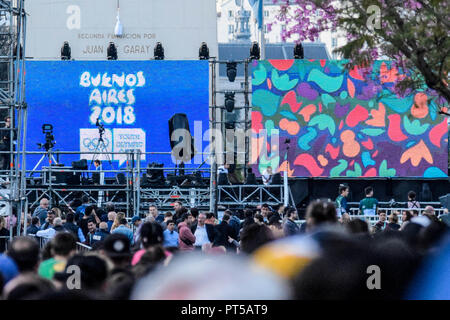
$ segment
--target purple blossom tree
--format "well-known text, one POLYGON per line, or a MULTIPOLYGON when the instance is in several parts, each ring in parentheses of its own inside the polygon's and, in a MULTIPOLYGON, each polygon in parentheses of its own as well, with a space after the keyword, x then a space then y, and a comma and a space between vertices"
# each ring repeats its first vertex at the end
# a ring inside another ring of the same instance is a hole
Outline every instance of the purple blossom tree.
POLYGON ((436 94, 436 103, 441 107, 450 102, 450 90, 448 86, 450 62, 449 56, 450 50, 449 34, 450 30, 450 5, 448 0, 349 0, 345 1, 325 0, 273 0, 274 4, 279 4, 280 8, 276 23, 283 23, 287 27, 280 33, 283 40, 296 37, 299 42, 307 40, 316 41, 322 31, 340 31, 344 33, 348 42, 333 51, 342 55, 343 59, 348 59, 347 67, 351 68, 355 66, 370 66, 375 59, 388 59, 392 61, 394 66, 408 72, 408 77, 399 77, 395 87, 399 95, 427 87, 436 94))

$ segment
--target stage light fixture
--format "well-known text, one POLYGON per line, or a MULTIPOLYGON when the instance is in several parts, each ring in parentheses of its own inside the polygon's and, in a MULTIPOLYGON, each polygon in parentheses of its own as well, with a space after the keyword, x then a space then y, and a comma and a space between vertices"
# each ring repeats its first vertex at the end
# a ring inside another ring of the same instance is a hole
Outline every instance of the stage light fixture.
POLYGON ((235 128, 235 122, 226 122, 225 124, 225 128, 230 130, 234 130, 235 128))
POLYGON ((157 43, 154 49, 154 59, 157 60, 164 60, 164 49, 161 43, 162 42, 157 42, 157 43))
POLYGON ((227 62, 227 75, 228 79, 230 82, 234 82, 237 74, 237 66, 236 62, 227 62))
POLYGON ((110 42, 108 47, 107 50, 107 59, 110 60, 117 60, 118 58, 117 49, 114 43, 115 42, 110 42))
POLYGON ((250 50, 250 60, 259 60, 260 58, 260 48, 258 42, 254 41, 250 50))
POLYGON ((208 60, 210 56, 209 55, 209 49, 206 43, 207 42, 202 42, 201 46, 199 50, 199 59, 202 60, 208 60))
POLYGON ((304 51, 303 47, 301 43, 297 43, 294 48, 294 59, 304 59, 304 51))
POLYGON ((61 46, 61 60, 70 60, 71 58, 71 48, 68 41, 65 41, 63 44, 62 48, 61 46))
POLYGON ((226 92, 225 95, 225 107, 228 113, 229 112, 233 112, 235 105, 235 93, 233 92, 226 92))

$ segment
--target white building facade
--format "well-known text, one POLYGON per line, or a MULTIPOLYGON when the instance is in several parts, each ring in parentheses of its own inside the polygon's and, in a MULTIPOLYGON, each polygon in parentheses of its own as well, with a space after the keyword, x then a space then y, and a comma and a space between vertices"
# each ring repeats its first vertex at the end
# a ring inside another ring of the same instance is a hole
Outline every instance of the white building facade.
MULTIPOLYGON (((217 19, 218 43, 226 43, 238 41, 236 33, 240 31, 236 20, 241 13, 242 9, 250 14, 249 27, 250 41, 259 41, 258 31, 256 25, 256 20, 251 8, 247 0, 217 0, 217 19)), ((264 0, 264 31, 266 43, 282 43, 282 30, 286 28, 285 24, 277 20, 280 10, 280 4, 273 4, 273 0, 264 0), (267 27, 271 24, 271 28, 267 27)), ((337 30, 333 31, 327 31, 320 34, 318 41, 324 43, 332 59, 340 59, 339 55, 332 53, 334 49, 345 44, 346 40, 345 36, 337 30)), ((299 39, 297 34, 292 37, 285 40, 287 42, 294 42, 299 39)), ((290 9, 293 10, 294 6, 290 9)))

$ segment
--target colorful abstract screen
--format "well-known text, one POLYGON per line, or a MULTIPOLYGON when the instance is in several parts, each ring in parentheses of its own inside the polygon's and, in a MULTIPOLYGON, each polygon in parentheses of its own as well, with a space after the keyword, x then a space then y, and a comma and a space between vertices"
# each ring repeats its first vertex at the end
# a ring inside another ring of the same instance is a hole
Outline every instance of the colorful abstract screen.
POLYGON ((252 67, 252 157, 254 173, 261 174, 270 166, 275 171, 288 170, 289 176, 308 177, 418 177, 436 178, 448 176, 448 130, 447 119, 438 113, 438 106, 425 91, 419 91, 400 97, 395 93, 394 82, 403 75, 388 61, 376 61, 367 75, 357 67, 347 72, 344 67, 345 61, 317 60, 269 60, 265 61, 254 61, 252 67))

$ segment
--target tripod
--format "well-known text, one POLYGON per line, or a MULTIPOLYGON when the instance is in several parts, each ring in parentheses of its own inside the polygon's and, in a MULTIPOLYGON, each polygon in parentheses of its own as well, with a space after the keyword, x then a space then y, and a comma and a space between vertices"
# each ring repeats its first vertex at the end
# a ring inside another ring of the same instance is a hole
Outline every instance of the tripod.
POLYGON ((96 157, 99 157, 99 153, 105 153, 106 157, 106 161, 107 159, 109 163, 112 167, 112 162, 111 158, 107 152, 108 152, 105 143, 103 139, 103 135, 105 131, 106 130, 102 127, 99 127, 99 137, 96 148, 95 148, 93 156, 91 161, 90 166, 90 168, 96 159, 96 157))
POLYGON ((48 152, 45 154, 43 154, 38 162, 32 170, 30 174, 30 177, 32 177, 34 173, 45 158, 46 157, 50 158, 49 159, 49 163, 51 164, 52 159, 54 162, 54 164, 58 164, 58 162, 53 155, 52 153, 51 155, 52 149, 51 147, 50 149, 46 150, 48 152))

